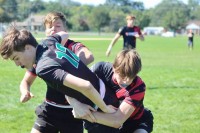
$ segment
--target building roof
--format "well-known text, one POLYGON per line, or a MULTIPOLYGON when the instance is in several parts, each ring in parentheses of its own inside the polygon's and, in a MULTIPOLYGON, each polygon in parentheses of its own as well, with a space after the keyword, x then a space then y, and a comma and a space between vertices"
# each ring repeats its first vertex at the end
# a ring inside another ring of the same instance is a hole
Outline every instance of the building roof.
POLYGON ((30 15, 29 17, 22 22, 15 22, 15 25, 20 26, 31 26, 29 25, 36 26, 42 26, 43 25, 44 17, 46 16, 42 15, 30 15))
POLYGON ((196 29, 200 29, 200 26, 194 23, 192 23, 188 25, 187 24, 186 29, 194 29, 192 30, 196 29))

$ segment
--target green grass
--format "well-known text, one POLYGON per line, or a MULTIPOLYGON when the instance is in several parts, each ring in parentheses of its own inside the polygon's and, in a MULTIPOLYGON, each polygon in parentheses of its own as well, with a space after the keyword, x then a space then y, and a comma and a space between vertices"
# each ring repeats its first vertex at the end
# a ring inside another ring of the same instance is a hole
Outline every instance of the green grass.
MULTIPOLYGON (((200 130, 200 96, 199 98, 200 88, 200 37, 196 35, 194 39, 194 51, 187 50, 187 36, 178 36, 174 38, 166 38, 155 36, 146 36, 144 42, 137 40, 137 49, 141 55, 143 66, 142 70, 139 74, 145 82, 147 86, 146 96, 144 102, 145 106, 152 110, 154 117, 154 129, 153 133, 198 133, 200 130)), ((0 133, 25 133, 30 132, 34 121, 36 117, 34 113, 35 107, 41 103, 44 100, 46 88, 44 83, 38 78, 32 87, 32 91, 35 95, 35 98, 25 104, 18 103, 20 95, 19 90, 19 84, 23 76, 24 72, 21 68, 17 68, 13 62, 7 61, 0 59, 0 112, 0 133)), ((93 52, 95 59, 94 63, 100 61, 113 61, 116 54, 122 47, 122 39, 119 40, 112 50, 111 57, 105 57, 105 52, 111 40, 86 40, 80 38, 89 38, 92 36, 78 36, 72 34, 71 39, 76 38, 83 43, 93 52)), ((113 35, 102 35, 97 37, 93 35, 92 38, 110 38, 114 37, 114 33, 113 35)), ((41 34, 36 36, 41 37, 41 34)))

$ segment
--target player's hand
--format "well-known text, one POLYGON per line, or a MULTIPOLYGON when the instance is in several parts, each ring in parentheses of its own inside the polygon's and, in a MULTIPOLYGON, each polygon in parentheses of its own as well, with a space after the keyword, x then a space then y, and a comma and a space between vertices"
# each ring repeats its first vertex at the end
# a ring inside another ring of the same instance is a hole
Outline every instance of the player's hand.
POLYGON ((46 36, 48 36, 52 35, 56 33, 54 29, 54 27, 53 27, 49 29, 46 29, 45 32, 46 36))
POLYGON ((133 35, 137 38, 139 38, 141 36, 138 34, 133 35))
POLYGON ((74 118, 83 119, 85 119, 91 122, 96 122, 96 120, 92 113, 93 111, 97 111, 95 109, 90 106, 86 104, 80 103, 79 103, 75 106, 73 106, 73 110, 72 111, 74 118))
POLYGON ((21 102, 23 103, 28 101, 29 100, 35 96, 30 92, 28 91, 26 92, 21 94, 20 101, 21 102))
POLYGON ((104 113, 115 113, 117 109, 116 107, 115 109, 115 107, 111 105, 107 105, 107 111, 104 113))

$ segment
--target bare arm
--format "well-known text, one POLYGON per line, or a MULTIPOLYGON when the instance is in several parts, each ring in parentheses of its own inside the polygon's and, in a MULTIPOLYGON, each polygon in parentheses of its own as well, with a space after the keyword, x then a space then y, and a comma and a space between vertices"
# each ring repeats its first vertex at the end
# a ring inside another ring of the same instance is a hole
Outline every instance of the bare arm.
POLYGON ((87 65, 94 61, 94 57, 91 51, 89 51, 86 47, 82 47, 76 54, 80 59, 83 63, 87 65))
POLYGON ((94 117, 96 118, 97 122, 98 123, 112 127, 117 128, 118 128, 129 118, 134 111, 136 109, 133 106, 125 102, 122 102, 120 106, 116 112, 114 113, 112 113, 108 114, 110 113, 97 112, 93 112, 94 117))
POLYGON ((69 34, 67 32, 61 31, 55 34, 58 34, 60 36, 62 41, 61 42, 62 45, 64 45, 67 41, 69 37, 69 34))
POLYGON ((111 50, 112 48, 120 37, 121 35, 118 33, 117 33, 111 42, 106 52, 106 56, 109 56, 111 52, 111 50))
POLYGON ((86 80, 79 78, 70 74, 67 74, 63 82, 64 85, 69 87, 75 90, 80 92, 91 100, 95 104, 104 112, 112 113, 116 111, 112 109, 107 106, 106 105, 102 99, 100 95, 90 82, 86 80))
POLYGON ((31 73, 27 71, 24 76, 24 77, 21 82, 20 85, 20 91, 21 93, 20 102, 26 102, 32 98, 33 97, 35 96, 30 92, 30 88, 32 84, 36 78, 37 77, 31 74, 31 73))
POLYGON ((73 107, 73 111, 72 112, 75 118, 84 118, 88 119, 93 122, 96 122, 96 120, 92 113, 92 111, 96 111, 95 109, 88 105, 82 103, 77 100, 76 99, 65 95, 65 97, 70 105, 73 107))
POLYGON ((141 36, 140 34, 136 34, 135 37, 141 39, 139 40, 144 41, 144 37, 141 33, 141 36))

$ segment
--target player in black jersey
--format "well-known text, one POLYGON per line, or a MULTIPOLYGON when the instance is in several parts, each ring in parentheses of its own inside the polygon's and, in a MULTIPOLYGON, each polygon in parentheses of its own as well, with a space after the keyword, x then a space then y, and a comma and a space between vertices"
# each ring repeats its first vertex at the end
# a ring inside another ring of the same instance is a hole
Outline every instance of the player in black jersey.
MULTIPOLYGON (((112 127, 117 128, 121 127, 120 133, 148 133, 152 132, 153 128, 153 116, 150 110, 144 107, 143 102, 146 88, 145 84, 139 76, 136 75, 140 72, 142 66, 140 56, 136 51, 132 49, 133 50, 123 50, 117 55, 113 64, 108 62, 101 62, 94 64, 91 68, 94 73, 98 75, 98 77, 102 79, 106 86, 112 89, 116 94, 121 103, 118 109, 115 113, 110 114, 106 114, 101 112, 92 112, 97 120, 97 123, 103 124, 112 127)), ((90 133, 100 132, 104 128, 95 127, 90 133)), ((74 114, 76 118, 79 110, 74 110, 74 114)))
POLYGON ((136 18, 132 15, 128 15, 126 18, 127 21, 127 25, 123 27, 120 28, 111 42, 106 52, 106 56, 109 56, 111 52, 112 48, 120 37, 123 36, 123 49, 132 49, 136 48, 136 38, 137 38, 143 41, 144 40, 144 36, 143 36, 139 27, 134 25, 134 22, 136 18))
MULTIPOLYGON (((65 97, 65 95, 49 86, 47 86, 46 98, 45 99, 43 103, 36 108, 36 112, 37 118, 32 129, 31 133, 40 132, 42 133, 47 132, 49 133, 54 132, 54 133, 63 132, 83 133, 83 124, 82 120, 76 119, 75 120, 72 114, 72 106, 70 106, 65 97)), ((51 12, 46 15, 44 22, 46 36, 49 36, 61 31, 67 31, 66 23, 66 19, 63 13, 59 12, 51 12)), ((92 54, 87 47, 82 44, 82 43, 74 41, 70 39, 68 39, 64 46, 65 47, 69 49, 77 55, 83 63, 87 65, 91 63, 94 59, 93 55, 92 54)), ((22 81, 21 80, 20 89, 21 94, 20 101, 22 102, 26 102, 31 99, 34 95, 30 92, 30 88, 37 76, 34 69, 32 69, 27 71, 22 81)), ((89 105, 88 107, 92 110, 92 109, 89 105)))
POLYGON ((64 44, 67 40, 67 34, 64 32, 60 32, 54 35, 49 37, 44 41, 42 45, 39 45, 31 33, 26 30, 18 30, 14 28, 7 31, 3 37, 0 49, 1 56, 5 59, 10 59, 14 61, 17 66, 21 66, 23 68, 30 69, 34 66, 37 75, 45 81, 47 85, 56 90, 71 97, 78 99, 80 101, 93 107, 96 105, 104 112, 110 113, 115 111, 114 109, 106 105, 107 104, 113 104, 110 100, 103 96, 106 96, 105 92, 105 88, 104 84, 100 83, 101 80, 85 66, 75 54, 67 48, 63 47, 60 43, 64 44), (102 99, 105 99, 106 104, 104 102, 102 99), (101 96, 97 93, 100 92, 101 96))

